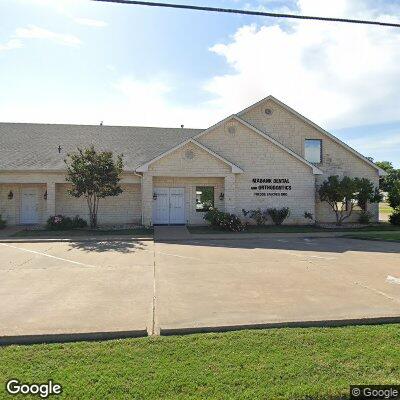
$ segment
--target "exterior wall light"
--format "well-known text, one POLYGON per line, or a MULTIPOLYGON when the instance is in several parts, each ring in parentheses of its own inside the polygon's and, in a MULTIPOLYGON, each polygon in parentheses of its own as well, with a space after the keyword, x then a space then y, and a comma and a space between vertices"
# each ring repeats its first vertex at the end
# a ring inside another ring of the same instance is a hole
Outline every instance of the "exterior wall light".
POLYGON ((14 196, 13 192, 10 190, 10 191, 7 197, 8 197, 9 200, 12 200, 14 196))
POLYGON ((221 193, 219 197, 219 198, 221 201, 224 200, 224 193, 221 193))
POLYGON ((47 201, 48 195, 47 190, 46 190, 43 197, 45 201, 46 199, 47 201))
POLYGON ((153 195, 153 200, 157 200, 157 195, 155 192, 153 195))

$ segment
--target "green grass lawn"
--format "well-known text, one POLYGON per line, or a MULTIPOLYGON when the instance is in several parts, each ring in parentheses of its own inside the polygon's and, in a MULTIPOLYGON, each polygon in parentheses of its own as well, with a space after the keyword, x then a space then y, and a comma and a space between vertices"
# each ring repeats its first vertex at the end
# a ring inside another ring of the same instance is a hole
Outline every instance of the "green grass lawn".
POLYGON ((390 204, 384 203, 380 203, 379 206, 379 210, 381 217, 383 213, 385 215, 389 215, 391 214, 393 210, 389 205, 390 204))
POLYGON ((153 237, 153 229, 139 228, 135 229, 111 230, 92 230, 88 229, 76 230, 59 231, 47 230, 24 230, 14 233, 12 237, 55 237, 63 237, 70 238, 68 237, 89 236, 113 236, 111 235, 121 236, 119 235, 125 236, 125 235, 133 237, 153 237))
MULTIPOLYGON (((248 233, 298 233, 321 232, 349 232, 349 228, 326 229, 312 225, 298 226, 285 225, 279 226, 268 225, 264 226, 256 226, 252 225, 247 227, 245 231, 237 233, 239 234, 248 233)), ((400 231, 400 227, 394 226, 387 223, 380 223, 379 225, 369 226, 353 229, 355 230, 364 232, 373 231, 400 231)), ((217 234, 230 233, 225 231, 211 228, 210 226, 188 226, 189 232, 195 234, 217 234)))
POLYGON ((391 231, 383 232, 366 232, 354 233, 347 235, 343 235, 346 237, 354 238, 358 239, 373 240, 393 241, 397 241, 400 242, 400 229, 399 231, 395 231, 389 232, 391 231))
POLYGON ((79 343, 0 347, 0 398, 6 398, 4 382, 12 377, 28 382, 46 382, 49 378, 63 386, 63 395, 56 398, 75 399, 250 399, 331 399, 347 398, 350 384, 400 384, 400 325, 394 325, 356 327, 301 329, 278 329, 183 336, 133 339, 104 342, 83 342, 79 343))

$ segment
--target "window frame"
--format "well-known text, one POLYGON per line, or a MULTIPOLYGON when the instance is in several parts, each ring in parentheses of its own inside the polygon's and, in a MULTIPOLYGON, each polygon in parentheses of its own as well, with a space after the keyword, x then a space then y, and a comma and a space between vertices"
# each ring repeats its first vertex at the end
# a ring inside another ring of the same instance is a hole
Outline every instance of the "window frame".
POLYGON ((197 212, 201 212, 203 213, 209 211, 209 209, 215 207, 215 187, 211 185, 207 185, 197 186, 196 184, 195 189, 195 202, 196 214, 197 212), (203 188, 211 188, 212 190, 213 196, 212 201, 212 205, 210 205, 206 210, 205 208, 199 209, 197 207, 197 195, 198 189, 202 189, 203 188))
POLYGON ((312 164, 322 164, 323 162, 323 139, 305 138, 304 141, 304 159, 312 164), (309 141, 319 141, 320 143, 320 158, 319 162, 314 162, 307 160, 306 155, 306 142, 309 141))

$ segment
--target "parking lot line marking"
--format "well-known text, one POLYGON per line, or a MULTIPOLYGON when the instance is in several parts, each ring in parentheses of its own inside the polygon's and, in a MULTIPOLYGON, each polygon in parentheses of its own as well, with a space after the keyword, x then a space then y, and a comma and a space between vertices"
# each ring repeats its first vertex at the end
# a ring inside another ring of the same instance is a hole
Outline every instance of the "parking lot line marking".
POLYGON ((388 275, 386 280, 390 283, 395 284, 400 284, 400 279, 392 276, 388 275))
POLYGON ((203 259, 195 257, 185 256, 174 254, 162 252, 155 252, 155 254, 158 254, 174 257, 187 259, 202 260, 203 260, 203 259))
POLYGON ((54 256, 44 253, 32 250, 22 248, 15 246, 9 245, 4 243, 0 243, 0 245, 16 249, 26 252, 35 254, 51 258, 58 260, 68 262, 77 265, 89 267, 96 268, 96 266, 82 263, 75 261, 70 260, 54 256))
POLYGON ((363 284, 359 282, 354 282, 354 284, 355 284, 369 290, 381 295, 382 296, 390 300, 400 303, 400 300, 391 296, 390 296, 383 292, 379 290, 363 284))

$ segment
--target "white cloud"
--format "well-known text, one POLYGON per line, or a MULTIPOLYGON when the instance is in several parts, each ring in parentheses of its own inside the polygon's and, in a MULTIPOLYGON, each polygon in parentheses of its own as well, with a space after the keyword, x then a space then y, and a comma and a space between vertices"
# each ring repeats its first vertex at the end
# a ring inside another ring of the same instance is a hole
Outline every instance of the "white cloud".
MULTIPOLYGON (((274 25, 259 26, 253 25, 244 26, 238 30, 227 44, 217 44, 211 48, 213 52, 225 58, 226 62, 232 67, 234 72, 214 77, 204 88, 216 96, 215 106, 234 112, 268 94, 273 94, 318 123, 329 128, 382 122, 399 118, 398 109, 400 102, 400 93, 397 89, 400 84, 400 30, 380 27, 308 21, 285 21, 285 29, 274 19, 274 25)), ((363 18, 385 20, 399 20, 396 16, 378 12, 376 8, 367 9, 367 2, 351 0, 338 0, 331 2, 316 0, 297 0, 300 14, 363 18)))
POLYGON ((35 26, 31 25, 26 28, 17 28, 15 34, 16 37, 26 39, 46 39, 62 45, 69 46, 78 46, 82 43, 80 39, 74 35, 68 34, 64 34, 55 32, 42 28, 35 26))
POLYGON ((384 150, 392 150, 395 148, 400 147, 400 133, 396 133, 394 134, 385 134, 385 137, 375 141, 367 142, 365 138, 353 139, 351 140, 352 144, 358 148, 362 148, 369 151, 384 150))
POLYGON ((18 39, 10 39, 9 41, 3 44, 0 44, 0 51, 3 51, 15 49, 23 47, 23 46, 22 42, 18 39))
MULTIPOLYGON (((51 112, 45 107, 25 114, 20 109, 14 120, 24 119, 34 121, 92 123, 102 119, 109 124, 131 124, 165 126, 178 126, 182 123, 192 127, 206 127, 268 95, 273 94, 309 118, 329 129, 348 126, 373 124, 399 119, 398 108, 400 101, 400 68, 400 30, 380 27, 317 22, 287 21, 282 25, 276 20, 267 19, 269 26, 246 25, 240 28, 227 43, 214 45, 210 50, 225 59, 234 72, 212 77, 203 86, 204 91, 213 96, 213 100, 192 105, 184 105, 173 102, 173 84, 165 79, 139 80, 131 76, 120 79, 110 89, 113 101, 104 99, 107 104, 64 105, 51 112)), ((398 14, 373 7, 368 8, 369 2, 356 0, 337 0, 333 2, 322 2, 318 0, 298 0, 296 8, 303 14, 315 15, 350 16, 360 18, 395 20, 398 14)), ((55 40, 52 32, 36 29, 28 31, 38 36, 55 40)), ((76 37, 71 43, 81 43, 76 37)), ((107 69, 116 70, 112 64, 107 69)))
POLYGON ((74 18, 73 20, 77 23, 81 25, 92 27, 99 27, 99 28, 108 26, 108 24, 104 21, 94 19, 84 18, 74 18))

